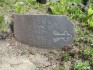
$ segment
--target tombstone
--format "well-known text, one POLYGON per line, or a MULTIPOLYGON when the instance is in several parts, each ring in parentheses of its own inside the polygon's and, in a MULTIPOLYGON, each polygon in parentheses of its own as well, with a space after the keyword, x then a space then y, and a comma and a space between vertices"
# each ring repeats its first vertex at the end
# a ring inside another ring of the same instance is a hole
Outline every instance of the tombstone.
POLYGON ((19 42, 27 44, 31 46, 31 47, 35 47, 50 48, 63 48, 65 46, 73 43, 74 33, 74 28, 72 23, 71 22, 66 16, 62 15, 14 15, 14 33, 16 38, 19 42))

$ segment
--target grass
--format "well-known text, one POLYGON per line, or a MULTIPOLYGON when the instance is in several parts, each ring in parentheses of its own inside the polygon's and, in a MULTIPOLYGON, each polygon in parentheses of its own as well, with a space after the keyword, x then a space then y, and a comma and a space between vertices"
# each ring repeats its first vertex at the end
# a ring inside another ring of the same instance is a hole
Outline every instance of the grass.
POLYGON ((90 70, 89 62, 85 61, 85 62, 80 61, 82 60, 78 60, 74 63, 73 68, 73 70, 90 70))
POLYGON ((2 14, 0 14, 0 28, 1 28, 4 22, 4 15, 2 14))

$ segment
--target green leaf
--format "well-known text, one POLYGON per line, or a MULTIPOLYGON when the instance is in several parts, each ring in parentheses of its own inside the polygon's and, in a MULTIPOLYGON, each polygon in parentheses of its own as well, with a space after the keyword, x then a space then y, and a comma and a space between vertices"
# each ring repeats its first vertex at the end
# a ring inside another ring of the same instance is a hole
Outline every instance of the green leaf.
POLYGON ((74 65, 73 68, 75 70, 90 70, 89 62, 88 61, 82 62, 81 60, 77 60, 74 65))
POLYGON ((93 27, 93 18, 89 18, 91 19, 88 19, 88 25, 91 27, 93 27))
POLYGON ((89 8, 88 12, 88 16, 92 15, 93 13, 93 9, 91 8, 89 8))
POLYGON ((75 3, 81 3, 83 1, 81 0, 74 0, 75 3))

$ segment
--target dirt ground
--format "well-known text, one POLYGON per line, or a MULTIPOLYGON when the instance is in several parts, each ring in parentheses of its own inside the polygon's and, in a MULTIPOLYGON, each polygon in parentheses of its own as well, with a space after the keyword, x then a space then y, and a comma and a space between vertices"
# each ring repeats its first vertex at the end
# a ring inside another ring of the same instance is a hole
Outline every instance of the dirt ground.
POLYGON ((55 49, 46 49, 31 47, 27 45, 19 43, 19 42, 14 39, 16 38, 11 38, 13 37, 9 38, 5 40, 1 40, 0 43, 0 70, 59 70, 59 57, 60 57, 59 55, 60 51, 55 49))

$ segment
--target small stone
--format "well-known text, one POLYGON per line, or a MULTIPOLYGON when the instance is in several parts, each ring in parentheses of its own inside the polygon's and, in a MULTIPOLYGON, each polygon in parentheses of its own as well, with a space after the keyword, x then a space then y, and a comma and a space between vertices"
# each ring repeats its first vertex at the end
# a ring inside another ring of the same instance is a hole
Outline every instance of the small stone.
POLYGON ((2 39, 2 40, 7 38, 9 35, 7 32, 2 32, 4 31, 0 32, 0 39, 2 39))
POLYGON ((88 7, 84 7, 84 9, 87 13, 88 10, 88 7))

